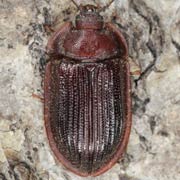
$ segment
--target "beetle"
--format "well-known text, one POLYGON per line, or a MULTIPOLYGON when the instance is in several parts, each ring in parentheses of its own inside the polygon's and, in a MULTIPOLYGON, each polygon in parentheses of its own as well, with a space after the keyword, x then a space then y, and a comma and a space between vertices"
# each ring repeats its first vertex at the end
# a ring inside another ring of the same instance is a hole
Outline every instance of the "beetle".
POLYGON ((80 6, 80 13, 76 16, 75 27, 71 22, 67 22, 60 27, 52 36, 49 40, 47 46, 47 51, 51 58, 47 64, 45 70, 44 97, 45 101, 44 110, 45 126, 50 146, 55 156, 67 169, 80 176, 97 176, 103 173, 109 169, 122 157, 127 145, 131 128, 131 91, 130 74, 128 58, 128 48, 125 39, 117 26, 108 22, 104 22, 103 17, 100 15, 96 6, 90 5, 80 6))

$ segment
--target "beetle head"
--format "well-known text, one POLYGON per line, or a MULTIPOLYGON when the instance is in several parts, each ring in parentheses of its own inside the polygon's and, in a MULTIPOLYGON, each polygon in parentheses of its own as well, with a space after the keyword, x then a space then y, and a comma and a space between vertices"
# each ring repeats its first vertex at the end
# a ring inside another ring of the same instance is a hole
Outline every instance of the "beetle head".
POLYGON ((102 15, 101 17, 97 10, 98 8, 95 6, 91 5, 87 5, 85 6, 81 6, 79 7, 80 11, 80 14, 76 16, 76 28, 79 29, 101 29, 103 26, 103 20, 102 15))

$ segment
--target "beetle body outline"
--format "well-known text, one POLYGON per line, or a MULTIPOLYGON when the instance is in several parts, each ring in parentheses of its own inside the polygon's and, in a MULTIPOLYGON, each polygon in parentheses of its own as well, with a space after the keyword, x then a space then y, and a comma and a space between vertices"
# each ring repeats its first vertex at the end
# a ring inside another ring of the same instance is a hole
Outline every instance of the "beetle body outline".
POLYGON ((66 23, 57 30, 48 42, 47 49, 53 60, 47 63, 45 74, 45 105, 44 109, 45 113, 45 126, 50 146, 57 159, 69 170, 81 176, 97 176, 103 173, 112 167, 123 154, 126 148, 128 142, 131 126, 131 91, 129 65, 127 60, 128 52, 126 42, 123 36, 117 27, 111 23, 105 23, 100 15, 94 11, 94 7, 87 5, 76 18, 76 25, 74 28, 71 22, 66 23))

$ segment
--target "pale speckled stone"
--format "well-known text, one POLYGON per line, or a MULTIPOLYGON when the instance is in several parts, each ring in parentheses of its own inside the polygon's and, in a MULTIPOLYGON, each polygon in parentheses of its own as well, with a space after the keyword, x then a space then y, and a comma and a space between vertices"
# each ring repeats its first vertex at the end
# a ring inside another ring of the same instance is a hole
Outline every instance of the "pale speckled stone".
MULTIPOLYGON (((45 21, 49 23, 57 19, 54 23, 55 29, 60 24, 67 20, 74 20, 77 9, 70 0, 42 0, 34 1, 28 0, 6 1, 0 1, 0 103, 0 179, 15 180, 83 180, 180 180, 180 113, 180 54, 179 50, 180 38, 179 24, 180 4, 180 0, 121 0, 117 0, 102 14, 105 18, 105 21, 109 21, 116 15, 115 22, 122 25, 121 30, 125 35, 129 45, 129 54, 140 66, 143 72, 149 64, 153 62, 153 50, 156 51, 157 58, 155 64, 138 83, 137 89, 133 82, 133 120, 132 129, 129 142, 126 153, 122 161, 117 162, 113 168, 99 177, 95 177, 82 178, 66 170, 54 157, 49 147, 44 127, 43 116, 43 103, 37 96, 43 97, 41 70, 45 59, 45 47, 49 36, 44 31, 43 24, 45 21), (157 40, 160 36, 162 41, 157 40)), ((107 3, 103 0, 97 1, 101 6, 107 3)), ((75 1, 81 4, 81 0, 75 1)))
POLYGON ((7 161, 6 156, 2 147, 0 143, 0 163, 5 163, 7 161))
POLYGON ((167 69, 166 74, 164 77, 162 74, 156 75, 152 75, 150 82, 148 77, 147 83, 148 89, 148 93, 151 95, 152 99, 152 104, 151 101, 148 105, 149 110, 153 111, 154 113, 158 113, 158 114, 163 112, 164 113, 165 106, 167 106, 167 104, 163 102, 169 102, 169 107, 171 104, 170 100, 171 101, 173 101, 178 95, 179 97, 180 78, 180 68, 177 63, 171 69, 169 68, 167 69), (159 109, 161 109, 161 112, 159 112, 159 109))
POLYGON ((21 130, 18 130, 14 132, 13 131, 5 132, 0 132, 0 138, 1 144, 3 149, 11 149, 15 151, 20 151, 22 147, 22 145, 24 141, 24 139, 25 139, 23 134, 21 130))
POLYGON ((5 119, 1 119, 0 126, 0 159, 1 163, 7 162, 6 154, 7 156, 10 152, 11 154, 15 153, 15 154, 22 149, 22 145, 25 139, 23 134, 21 130, 12 131, 10 130, 11 122, 5 119))

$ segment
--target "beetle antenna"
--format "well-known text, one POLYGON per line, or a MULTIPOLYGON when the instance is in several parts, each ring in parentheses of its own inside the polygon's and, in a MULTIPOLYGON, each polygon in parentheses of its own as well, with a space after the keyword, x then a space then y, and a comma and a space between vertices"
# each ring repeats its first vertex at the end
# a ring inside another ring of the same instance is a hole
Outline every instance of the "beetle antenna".
POLYGON ((109 0, 109 3, 105 5, 105 6, 100 8, 99 12, 105 11, 105 9, 109 7, 114 1, 115 0, 111 0, 110 2, 109 0))
POLYGON ((75 1, 76 0, 71 0, 75 6, 76 6, 78 10, 80 9, 79 6, 75 1))

